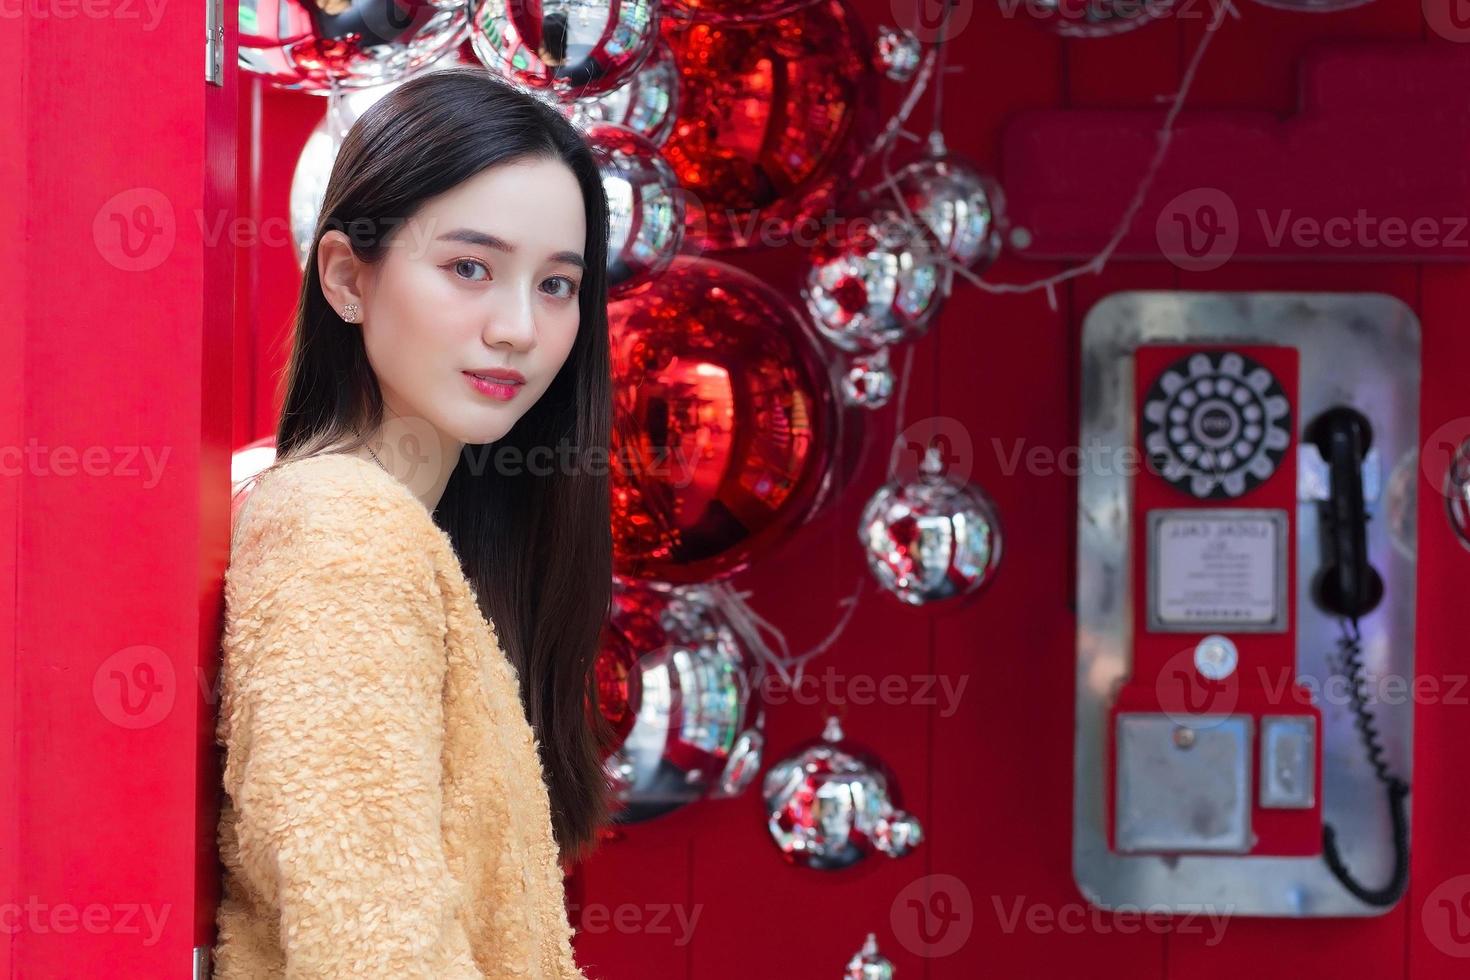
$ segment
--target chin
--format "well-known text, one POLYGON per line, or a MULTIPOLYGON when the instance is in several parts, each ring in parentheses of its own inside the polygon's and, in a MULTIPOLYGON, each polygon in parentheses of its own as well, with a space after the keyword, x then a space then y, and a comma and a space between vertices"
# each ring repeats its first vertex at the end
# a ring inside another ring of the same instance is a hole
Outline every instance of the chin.
POLYGON ((479 419, 463 421, 459 424, 448 427, 446 431, 461 443, 468 445, 486 445, 502 439, 513 427, 519 416, 512 418, 479 419))

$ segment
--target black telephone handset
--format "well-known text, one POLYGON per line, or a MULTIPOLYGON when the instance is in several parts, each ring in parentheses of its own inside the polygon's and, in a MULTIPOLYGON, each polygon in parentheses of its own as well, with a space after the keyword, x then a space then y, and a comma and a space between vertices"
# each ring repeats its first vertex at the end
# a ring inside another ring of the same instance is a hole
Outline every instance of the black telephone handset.
POLYGON ((1329 468, 1330 492, 1320 509, 1324 561, 1313 581, 1313 596, 1318 606, 1342 619, 1343 636, 1339 643, 1342 670, 1346 677, 1357 726, 1378 780, 1386 786, 1393 826, 1395 854, 1394 869, 1389 882, 1378 890, 1365 887, 1350 874, 1337 848, 1335 829, 1328 823, 1323 828, 1323 858, 1335 877, 1360 900, 1375 906, 1391 906, 1403 895, 1408 879, 1408 826, 1404 803, 1409 790, 1407 784, 1388 772, 1373 715, 1365 704, 1362 656, 1358 620, 1378 606, 1384 595, 1383 579, 1369 562, 1366 543, 1367 513, 1362 482, 1362 463, 1372 443, 1372 428, 1367 418, 1354 409, 1340 405, 1324 412, 1306 430, 1305 440, 1315 445, 1329 468))
POLYGON ((1322 526, 1324 531, 1325 559, 1314 584, 1314 594, 1319 606, 1346 619, 1359 619, 1377 606, 1382 599, 1384 589, 1381 577, 1368 561, 1366 542, 1367 517, 1360 469, 1372 441, 1371 427, 1365 416, 1353 409, 1339 406, 1323 413, 1308 429, 1305 439, 1316 446, 1328 467, 1330 479, 1330 495, 1322 507, 1322 526))

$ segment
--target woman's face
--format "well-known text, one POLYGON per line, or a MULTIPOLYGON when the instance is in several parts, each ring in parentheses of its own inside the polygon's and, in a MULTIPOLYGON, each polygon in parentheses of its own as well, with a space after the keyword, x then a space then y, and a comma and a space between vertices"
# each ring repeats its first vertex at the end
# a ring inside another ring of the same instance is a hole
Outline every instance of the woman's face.
POLYGON ((428 202, 393 234, 382 261, 369 265, 347 260, 346 238, 330 249, 325 235, 319 253, 324 293, 339 311, 346 302, 358 302, 367 355, 383 394, 388 416, 428 421, 446 441, 478 445, 501 439, 544 393, 572 349, 580 321, 579 293, 584 275, 585 217, 581 189, 570 169, 560 161, 537 158, 492 167, 428 202), (522 382, 476 381, 473 374, 517 372, 522 382))

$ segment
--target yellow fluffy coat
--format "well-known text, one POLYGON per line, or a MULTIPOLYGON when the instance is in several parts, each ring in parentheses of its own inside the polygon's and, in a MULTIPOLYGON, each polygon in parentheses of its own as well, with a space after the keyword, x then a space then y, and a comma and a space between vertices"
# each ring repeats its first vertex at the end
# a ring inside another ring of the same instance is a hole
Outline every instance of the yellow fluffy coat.
POLYGON ((234 532, 225 585, 226 617, 218 740, 226 751, 219 842, 225 873, 214 958, 216 980, 382 980, 500 978, 567 980, 584 977, 574 962, 545 780, 514 672, 478 605, 448 537, 404 483, 356 456, 329 454, 287 462, 259 479, 234 532))

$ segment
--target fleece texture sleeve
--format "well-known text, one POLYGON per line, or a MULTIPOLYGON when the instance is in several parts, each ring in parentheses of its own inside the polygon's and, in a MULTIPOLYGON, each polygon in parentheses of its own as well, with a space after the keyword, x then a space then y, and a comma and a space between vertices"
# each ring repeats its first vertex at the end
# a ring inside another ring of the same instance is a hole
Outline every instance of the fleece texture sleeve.
POLYGON ((463 980, 480 977, 458 909, 464 898, 446 862, 440 831, 445 617, 432 559, 400 532, 407 517, 392 511, 417 504, 346 486, 315 493, 275 493, 259 488, 229 572, 227 629, 240 641, 226 646, 247 662, 231 664, 230 719, 233 734, 225 781, 237 811, 240 859, 262 893, 278 901, 286 980, 463 980))

